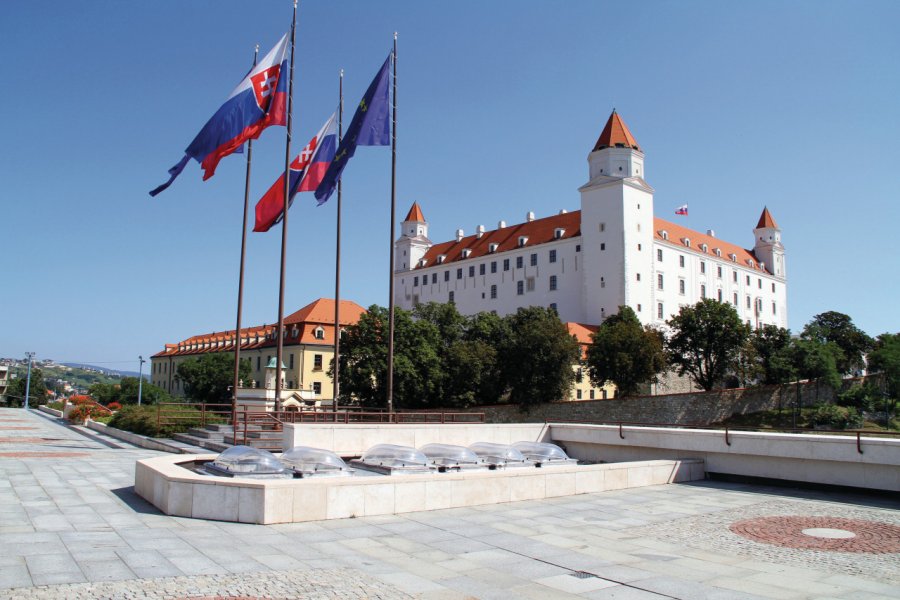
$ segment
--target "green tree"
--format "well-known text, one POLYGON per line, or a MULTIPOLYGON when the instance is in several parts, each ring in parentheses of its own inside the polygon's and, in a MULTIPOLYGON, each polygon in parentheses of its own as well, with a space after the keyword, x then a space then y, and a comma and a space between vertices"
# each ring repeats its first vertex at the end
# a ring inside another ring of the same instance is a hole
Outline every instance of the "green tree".
POLYGON ((806 340, 813 340, 822 344, 833 343, 840 352, 835 358, 837 371, 843 375, 862 369, 865 363, 863 358, 866 352, 873 347, 873 339, 853 324, 852 320, 848 315, 834 311, 829 311, 815 316, 804 328, 800 337, 806 340))
POLYGON ((643 327, 632 309, 627 306, 620 306, 618 313, 605 319, 598 329, 592 336, 592 342, 588 347, 586 360, 591 381, 595 387, 601 387, 609 380, 616 385, 619 396, 629 396, 637 394, 641 385, 653 381, 666 365, 662 333, 649 327, 643 327))
MULTIPOLYGON (((136 404, 139 390, 138 378, 132 377, 123 377, 118 387, 118 396, 115 400, 123 405, 130 404, 136 404)), ((162 402, 171 402, 171 397, 165 390, 151 383, 145 378, 140 390, 142 404, 150 405, 162 402)), ((246 369, 241 370, 242 376, 249 376, 250 370, 249 360, 246 369)), ((231 361, 231 378, 228 384, 229 388, 233 383, 233 356, 231 361)), ((230 399, 231 394, 229 392, 226 399, 230 399)))
MULTIPOLYGON (((231 388, 233 384, 234 364, 234 353, 210 353, 186 360, 178 366, 175 378, 183 384, 187 398, 195 402, 218 403, 226 403, 231 401, 231 388)), ((241 360, 239 368, 239 379, 248 379, 251 371, 250 360, 241 360)), ((133 399, 136 403, 136 389, 133 399)))
POLYGON ((898 399, 900 399, 900 333, 896 334, 885 333, 878 336, 874 344, 874 349, 868 354, 868 362, 870 371, 881 374, 882 380, 882 394, 885 417, 885 421, 889 424, 896 413, 898 399))
POLYGON ((843 354, 837 344, 830 342, 824 342, 814 339, 799 339, 794 345, 794 367, 799 377, 804 379, 808 379, 816 382, 816 401, 818 402, 820 384, 824 383, 836 391, 841 383, 841 377, 837 365, 839 359, 843 354))
POLYGON ((508 322, 508 334, 498 348, 504 380, 509 384, 509 400, 523 407, 564 398, 573 384, 575 376, 572 366, 580 360, 580 347, 577 341, 569 334, 555 311, 541 307, 522 308, 505 318, 508 322))
MULTIPOLYGON (((31 372, 31 380, 29 392, 29 407, 36 407, 41 404, 46 404, 48 397, 48 393, 41 368, 32 367, 31 372)), ((17 378, 9 380, 9 384, 6 393, 7 401, 10 406, 23 406, 25 397, 27 380, 27 370, 21 370, 17 378)))
POLYGON ((755 350, 757 360, 761 369, 760 376, 760 382, 767 385, 782 384, 796 380, 796 373, 792 357, 793 348, 789 330, 773 325, 767 325, 754 331, 750 334, 750 342, 755 350))
POLYGON ((673 331, 667 343, 669 362, 677 368, 679 375, 689 374, 703 390, 709 391, 721 382, 732 366, 749 334, 749 327, 742 323, 735 309, 729 304, 710 299, 705 299, 692 306, 685 306, 666 323, 673 331))

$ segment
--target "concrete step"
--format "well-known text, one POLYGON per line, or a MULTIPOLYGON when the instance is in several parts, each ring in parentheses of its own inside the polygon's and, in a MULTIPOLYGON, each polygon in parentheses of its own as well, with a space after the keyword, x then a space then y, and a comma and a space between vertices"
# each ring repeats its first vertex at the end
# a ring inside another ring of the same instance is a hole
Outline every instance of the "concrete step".
MULTIPOLYGON (((227 433, 231 433, 234 427, 230 424, 211 424, 205 426, 204 429, 210 432, 227 433)), ((262 428, 258 425, 250 424, 246 426, 248 430, 259 430, 262 428)), ((243 430, 244 425, 240 423, 239 427, 243 430)))
POLYGON ((231 446, 223 443, 222 440, 212 440, 205 438, 195 436, 188 433, 176 433, 171 437, 176 441, 206 449, 220 452, 231 446))
POLYGON ((213 440, 214 441, 221 441, 221 440, 225 432, 216 431, 212 431, 208 429, 204 428, 191 428, 187 433, 195 437, 213 440))
MULTIPOLYGON (((281 451, 283 439, 280 435, 276 437, 255 438, 247 436, 246 445, 253 447, 271 450, 275 449, 281 451)), ((232 436, 225 436, 223 443, 230 446, 233 445, 233 440, 232 436)), ((245 440, 241 439, 239 440, 242 442, 245 440)))
POLYGON ((209 449, 172 439, 165 438, 160 440, 161 442, 178 449, 181 454, 209 454, 209 449))

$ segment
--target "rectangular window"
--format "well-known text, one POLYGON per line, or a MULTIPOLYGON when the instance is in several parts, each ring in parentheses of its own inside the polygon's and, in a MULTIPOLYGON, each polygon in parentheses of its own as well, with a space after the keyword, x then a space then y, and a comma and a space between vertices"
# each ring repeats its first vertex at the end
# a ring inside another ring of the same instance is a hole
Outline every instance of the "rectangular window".
POLYGON ((733 295, 733 303, 735 307, 738 305, 738 294, 735 292, 733 295))
POLYGON ((737 271, 733 271, 733 282, 737 283, 738 279, 738 275, 737 271))
POLYGON ((581 245, 577 243, 575 251, 578 252, 582 251, 581 250, 581 245))
POLYGON ((509 271, 510 269, 510 260, 508 259, 504 259, 503 262, 503 271, 509 271))
POLYGON ((599 223, 599 230, 600 232, 604 232, 605 230, 605 223, 599 223))
POLYGON ((701 285, 701 299, 705 299, 706 297, 706 287, 705 285, 701 285))
POLYGON ((479 274, 481 275, 485 275, 486 269, 486 265, 483 263, 479 265, 479 274))
POLYGON ((700 261, 700 273, 706 274, 704 273, 706 272, 705 265, 705 261, 700 261))
POLYGON ((664 312, 664 308, 662 303, 658 303, 657 308, 657 318, 661 320, 662 319, 663 319, 664 312))
POLYGON ((746 298, 746 308, 749 309, 751 308, 751 299, 749 295, 747 295, 746 298))
POLYGON ((774 293, 776 291, 776 287, 774 281, 771 285, 772 292, 774 293))
POLYGON ((462 279, 463 275, 463 269, 461 268, 457 268, 456 274, 456 278, 457 280, 462 279))
POLYGON ((551 303, 549 306, 549 308, 555 312, 557 312, 557 304, 555 303, 551 303))
POLYGON ((257 362, 256 369, 259 370, 260 370, 261 366, 260 367, 261 361, 261 355, 259 356, 257 356, 257 362))
POLYGON ((657 261, 662 262, 663 258, 663 253, 662 249, 657 249, 657 261))
POLYGON ((601 251, 605 251, 605 243, 601 243, 601 251))
POLYGON ((415 275, 413 283, 414 287, 417 287, 419 284, 419 277, 415 275))
POLYGON ((492 273, 496 273, 497 271, 497 263, 496 261, 492 261, 491 263, 490 272, 492 273))
POLYGON ((321 395, 322 391, 322 386, 321 382, 313 382, 313 391, 315 395, 321 395))
POLYGON ((534 291, 535 287, 535 279, 534 277, 530 277, 526 279, 526 291, 530 291, 528 292, 534 291))
POLYGON ((492 299, 496 299, 497 297, 497 287, 494 283, 494 285, 491 285, 490 292, 490 298, 492 299))
POLYGON ((722 278, 722 268, 721 266, 717 266, 717 276, 718 278, 722 278))
POLYGON ((775 315, 776 313, 776 304, 773 300, 772 305, 772 314, 775 315))
POLYGON ((450 274, 449 270, 448 270, 444 272, 444 281, 446 282, 450 280, 450 274))
POLYGON ((537 266, 538 262, 538 254, 534 253, 530 255, 530 265, 533 266, 537 266))
POLYGON ((549 251, 549 262, 551 263, 555 263, 557 259, 557 251, 554 249, 549 251))
POLYGON ((750 286, 750 277, 748 274, 746 277, 746 285, 750 286))
POLYGON ((684 266, 685 268, 685 259, 684 255, 679 255, 679 266, 683 268, 684 266))
POLYGON ((723 301, 723 293, 721 289, 718 289, 717 293, 718 301, 721 302, 723 301))
POLYGON ((582 398, 582 391, 581 389, 577 389, 576 392, 576 399, 581 400, 582 398))
POLYGON ((685 293, 685 280, 681 279, 680 281, 679 279, 679 293, 682 295, 686 294, 685 293))
POLYGON ((663 290, 664 288, 664 279, 663 274, 658 274, 657 281, 657 286, 658 290, 663 290))
POLYGON ((637 244, 637 250, 640 251, 642 250, 642 244, 638 243, 640 244, 637 244))
POLYGON ((519 255, 516 259, 516 268, 519 269, 523 268, 524 264, 524 257, 520 256, 519 255))
POLYGON ((758 278, 758 289, 762 289, 762 282, 761 278, 758 278))
POLYGON ((289 369, 294 369, 294 354, 292 353, 290 354, 289 355, 289 369))
POLYGON ((475 269, 474 265, 470 265, 468 271, 468 276, 470 277, 474 277, 475 273, 475 269))
POLYGON ((639 273, 636 274, 636 279, 637 281, 641 281, 641 274, 639 273))
POLYGON ((454 303, 455 299, 455 295, 454 291, 450 291, 449 293, 449 297, 448 299, 449 303, 454 303))
POLYGON ((595 399, 595 391, 592 387, 589 391, 589 396, 591 400, 595 399))
POLYGON ((433 284, 437 283, 437 273, 435 272, 436 273, 432 273, 432 277, 431 282, 433 284))
POLYGON ((520 280, 517 283, 517 295, 523 295, 524 293, 524 281, 520 280))
POLYGON ((313 370, 321 371, 323 367, 323 355, 319 354, 315 354, 314 359, 313 370))
POLYGON ((557 290, 557 277, 558 276, 554 275, 550 277, 549 283, 549 287, 550 291, 554 291, 557 290))

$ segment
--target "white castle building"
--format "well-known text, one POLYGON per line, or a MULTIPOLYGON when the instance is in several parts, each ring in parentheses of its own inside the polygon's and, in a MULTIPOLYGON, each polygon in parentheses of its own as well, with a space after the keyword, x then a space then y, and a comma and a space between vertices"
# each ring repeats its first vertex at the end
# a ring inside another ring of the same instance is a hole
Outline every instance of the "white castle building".
POLYGON ((741 318, 755 328, 769 323, 787 328, 787 305, 785 255, 780 230, 766 207, 753 231, 754 243, 752 250, 721 240, 710 230, 703 234, 654 216, 654 190, 644 179, 644 154, 621 118, 614 110, 588 158, 589 181, 579 188, 582 209, 536 220, 530 212, 525 222, 509 225, 501 220, 493 231, 479 226, 473 236, 458 230, 455 240, 434 244, 428 237, 428 224, 418 203, 414 203, 402 225, 401 235, 395 243, 395 304, 407 309, 424 302, 454 302, 462 314, 492 311, 505 316, 521 307, 538 305, 555 308, 563 321, 597 325, 623 305, 631 306, 642 323, 660 326, 681 308, 708 297, 733 304, 741 318))

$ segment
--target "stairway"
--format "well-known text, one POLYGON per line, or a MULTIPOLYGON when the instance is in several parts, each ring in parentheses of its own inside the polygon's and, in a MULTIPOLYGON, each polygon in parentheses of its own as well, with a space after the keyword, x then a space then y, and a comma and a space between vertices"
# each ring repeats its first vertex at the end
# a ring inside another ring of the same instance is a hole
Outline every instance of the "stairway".
MULTIPOLYGON (((217 452, 222 452, 234 445, 233 427, 229 424, 214 424, 199 428, 193 428, 184 433, 176 433, 171 437, 176 441, 200 447, 217 452)), ((274 426, 246 425, 247 437, 246 444, 250 446, 263 449, 280 451, 282 447, 282 432, 274 430, 274 426)), ((239 425, 239 441, 243 442, 244 425, 239 425)))

